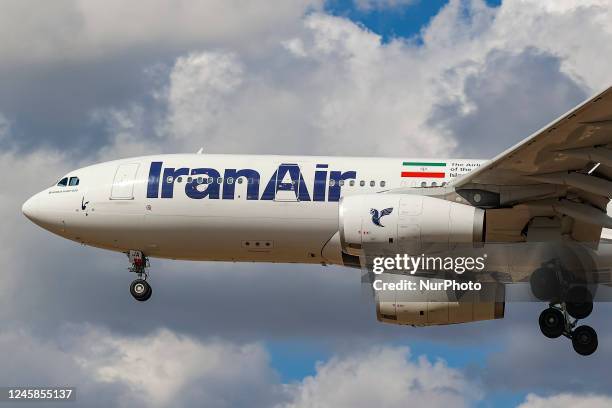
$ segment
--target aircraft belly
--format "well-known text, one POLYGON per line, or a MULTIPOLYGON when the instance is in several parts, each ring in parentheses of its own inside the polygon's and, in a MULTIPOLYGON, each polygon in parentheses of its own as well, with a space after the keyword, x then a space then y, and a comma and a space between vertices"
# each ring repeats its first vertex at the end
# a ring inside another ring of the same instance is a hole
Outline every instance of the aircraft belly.
POLYGON ((221 201, 212 203, 201 203, 199 208, 185 208, 181 211, 167 209, 163 212, 148 211, 145 217, 146 242, 143 242, 145 252, 151 256, 178 259, 232 261, 319 263, 323 261, 321 257, 321 250, 327 241, 338 229, 337 212, 337 204, 317 204, 318 208, 298 203, 273 202, 269 203, 230 203, 221 201))
POLYGON ((320 251, 329 237, 337 228, 337 224, 328 219, 306 218, 288 220, 269 217, 253 219, 246 223, 244 219, 226 217, 191 216, 147 216, 145 221, 147 241, 145 251, 152 256, 181 259, 242 261, 283 262, 321 262, 320 251))

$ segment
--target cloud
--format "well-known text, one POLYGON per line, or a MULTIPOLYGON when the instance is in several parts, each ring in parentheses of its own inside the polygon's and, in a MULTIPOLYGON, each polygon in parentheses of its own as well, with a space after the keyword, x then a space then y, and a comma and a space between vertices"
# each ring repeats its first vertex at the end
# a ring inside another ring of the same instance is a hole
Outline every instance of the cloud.
POLYGON ((608 72, 585 64, 556 40, 561 36, 573 43, 578 54, 594 58, 598 51, 590 46, 593 42, 612 43, 612 35, 598 24, 602 3, 593 2, 571 8, 534 6, 536 16, 524 16, 524 11, 513 3, 492 9, 480 0, 466 1, 452 0, 422 31, 423 44, 399 38, 383 44, 378 35, 347 19, 316 13, 306 15, 293 36, 281 37, 276 46, 259 55, 246 54, 228 46, 221 50, 192 52, 176 60, 155 93, 161 114, 156 127, 162 150, 196 151, 202 144, 207 152, 323 154, 337 152, 346 155, 396 155, 399 150, 406 156, 419 157, 459 156, 488 157, 512 145, 563 113, 612 80, 608 72), (520 35, 509 35, 510 27, 521 26, 520 35), (590 26, 585 30, 577 29, 583 19, 590 26), (549 23, 544 29, 539 24, 542 19, 549 23), (564 26, 563 33, 553 27, 564 26))
POLYGON ((548 339, 539 332, 537 320, 539 313, 547 307, 545 304, 531 303, 509 303, 504 323, 500 327, 503 346, 487 355, 483 366, 470 368, 469 375, 481 378, 483 385, 487 390, 505 392, 533 392, 541 394, 555 394, 569 392, 580 394, 608 394, 612 386, 612 380, 605 374, 607 369, 601 362, 612 358, 612 345, 604 340, 612 337, 612 328, 607 317, 612 311, 612 304, 608 302, 596 302, 593 313, 588 319, 580 321, 580 325, 586 324, 597 330, 599 341, 598 349, 594 355, 586 358, 575 353, 570 340, 564 337, 557 339, 548 339))
POLYGON ((517 55, 494 50, 489 53, 481 69, 465 78, 463 93, 460 98, 446 101, 435 107, 429 120, 431 126, 449 134, 461 141, 457 150, 461 156, 474 157, 492 157, 521 140, 544 125, 543 120, 555 118, 585 100, 589 95, 560 69, 560 60, 555 57, 528 47, 517 55), (538 113, 534 115, 536 108, 538 113))
POLYGON ((433 99, 437 100, 416 77, 421 75, 420 66, 414 66, 415 51, 398 42, 388 46, 380 42, 380 37, 347 20, 320 14, 312 14, 304 19, 303 35, 280 42, 277 50, 264 58, 241 56, 229 51, 192 53, 177 60, 171 70, 167 86, 158 92, 158 101, 166 107, 167 117, 162 117, 158 127, 164 136, 164 140, 176 150, 193 151, 203 144, 208 152, 246 152, 300 154, 326 154, 340 152, 349 155, 392 155, 400 148, 414 156, 447 155, 454 145, 452 140, 444 140, 424 126, 433 99), (404 87, 396 86, 410 76, 415 77, 415 83, 404 87), (427 95, 422 98, 413 97, 420 91, 427 95))
MULTIPOLYGON (((120 42, 109 33, 118 52, 93 46, 100 54, 90 61, 63 60, 62 64, 38 64, 14 71, 0 72, 0 84, 11 92, 0 94, 0 109, 9 117, 21 118, 13 123, 13 143, 31 149, 40 144, 63 144, 74 152, 89 151, 92 157, 128 136, 125 127, 114 141, 118 117, 140 122, 138 137, 129 137, 133 150, 156 152, 196 151, 202 145, 207 152, 370 155, 439 156, 453 155, 487 157, 521 139, 559 115, 577 101, 612 82, 612 75, 600 64, 584 63, 597 60, 612 42, 612 34, 603 22, 610 12, 600 0, 578 3, 533 2, 529 13, 514 1, 492 9, 480 0, 452 0, 422 31, 422 43, 400 38, 382 44, 380 36, 351 21, 317 12, 303 13, 311 7, 305 2, 291 3, 292 12, 278 11, 283 24, 271 25, 266 39, 250 32, 248 24, 232 30, 241 39, 198 33, 199 43, 183 40, 192 33, 187 22, 162 41, 155 36, 169 23, 162 24, 146 38, 156 46, 145 46, 131 30, 120 42), (133 46, 138 52, 120 50, 133 46)), ((112 3, 104 13, 91 13, 95 22, 134 14, 132 5, 112 3)), ((200 6, 190 5, 181 10, 159 0, 158 9, 171 13, 167 21, 201 11, 200 6)), ((214 1, 205 9, 217 10, 214 1)), ((147 24, 148 13, 139 24, 147 24)))
POLYGON ((434 407, 467 406, 480 399, 482 395, 477 386, 461 371, 450 367, 442 360, 431 362, 425 356, 413 358, 406 347, 372 347, 345 355, 337 355, 317 364, 316 374, 296 383, 283 383, 270 364, 270 356, 260 343, 239 343, 218 339, 200 340, 161 329, 144 336, 121 336, 90 324, 75 325, 69 324, 62 327, 62 335, 52 341, 39 339, 24 330, 0 331, 0 350, 11 350, 4 354, 3 366, 9 368, 0 372, 0 383, 5 384, 59 385, 76 387, 77 400, 81 406, 156 407, 172 406, 243 407, 302 407, 361 406, 400 407, 409 401, 434 407))
POLYGON ((64 60, 81 60, 99 57, 133 48, 159 47, 183 50, 204 45, 226 44, 241 47, 257 37, 262 47, 279 33, 291 31, 292 22, 299 20, 307 10, 321 7, 319 0, 278 0, 229 2, 221 0, 176 2, 169 0, 139 1, 124 2, 117 0, 98 2, 83 0, 62 0, 52 3, 40 4, 35 1, 9 1, 3 2, 3 12, 0 16, 0 50, 5 64, 46 63, 64 60))
POLYGON ((607 396, 587 394, 588 395, 576 395, 567 393, 547 397, 543 397, 533 394, 528 394, 525 401, 516 408, 589 408, 602 408, 612 406, 612 397, 607 396))
POLYGON ((231 49, 246 55, 265 55, 277 48, 280 39, 294 34, 306 11, 320 9, 320 0, 223 1, 219 0, 177 2, 164 0, 122 2, 115 0, 100 2, 81 0, 62 0, 43 4, 30 0, 3 0, 0 16, 0 55, 4 56, 0 71, 0 111, 13 121, 13 133, 10 143, 28 151, 43 147, 62 146, 76 154, 93 154, 110 142, 110 136, 99 122, 91 121, 91 113, 101 109, 128 110, 135 104, 145 106, 147 110, 155 109, 151 94, 151 66, 172 65, 178 56, 205 49, 231 49))
POLYGON ((24 331, 0 331, 0 348, 5 356, 3 366, 10 369, 0 373, 1 384, 62 385, 76 387, 76 398, 81 406, 162 407, 171 405, 177 407, 198 405, 210 407, 270 406, 285 398, 276 373, 270 368, 268 352, 257 343, 239 344, 217 340, 199 341, 189 337, 179 336, 167 330, 160 330, 146 336, 124 337, 91 325, 64 325, 59 341, 47 341, 37 340, 24 331))
POLYGON ((102 383, 120 383, 126 385, 132 395, 141 396, 143 405, 165 406, 172 405, 189 406, 188 402, 206 406, 265 406, 271 402, 278 377, 269 366, 269 357, 261 345, 253 344, 240 345, 218 340, 202 342, 164 330, 143 337, 129 338, 116 337, 102 331, 88 329, 82 338, 77 339, 78 349, 73 352, 75 361, 102 383), (233 391, 240 387, 240 392, 233 391))
POLYGON ((191 54, 177 60, 170 75, 170 82, 167 98, 169 108, 168 127, 168 133, 175 137, 192 141, 204 138, 215 131, 223 122, 228 110, 231 109, 234 95, 242 84, 243 67, 235 54, 210 52, 208 53, 191 54))
POLYGON ((361 407, 404 407, 408 401, 415 406, 446 407, 450 406, 459 407, 469 406, 481 398, 481 394, 476 385, 470 381, 458 370, 450 368, 442 361, 431 362, 423 356, 412 362, 408 348, 376 347, 363 352, 340 357, 334 357, 327 362, 318 364, 315 376, 309 376, 299 383, 289 387, 294 400, 282 406, 289 408, 314 407, 338 407, 342 406, 361 407))

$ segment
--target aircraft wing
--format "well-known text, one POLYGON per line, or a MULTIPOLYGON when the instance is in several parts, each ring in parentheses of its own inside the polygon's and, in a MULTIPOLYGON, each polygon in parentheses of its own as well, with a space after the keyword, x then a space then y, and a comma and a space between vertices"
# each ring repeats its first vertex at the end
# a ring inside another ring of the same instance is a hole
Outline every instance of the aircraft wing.
POLYGON ((528 240, 525 231, 537 231, 546 241, 546 234, 557 228, 561 233, 578 241, 599 242, 602 228, 612 228, 612 219, 606 215, 606 207, 612 194, 612 86, 572 110, 470 173, 453 181, 450 187, 472 205, 487 209, 487 240, 513 242, 528 240), (528 229, 526 224, 534 222, 539 225, 528 229), (553 218, 559 221, 556 226, 553 218))

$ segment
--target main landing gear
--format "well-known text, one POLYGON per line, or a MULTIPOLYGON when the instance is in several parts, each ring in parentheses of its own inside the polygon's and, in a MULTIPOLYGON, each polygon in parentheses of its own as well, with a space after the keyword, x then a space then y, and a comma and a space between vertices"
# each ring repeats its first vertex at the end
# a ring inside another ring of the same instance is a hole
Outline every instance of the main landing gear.
POLYGON ((140 251, 129 251, 128 254, 130 264, 129 271, 137 274, 137 279, 130 284, 130 293, 135 299, 142 302, 148 300, 152 294, 152 289, 147 281, 148 275, 147 268, 150 266, 148 258, 140 251))
POLYGON ((571 302, 551 303, 549 308, 544 310, 540 315, 539 320, 540 329, 545 336, 549 338, 557 338, 562 335, 571 339, 574 350, 579 354, 586 356, 593 354, 596 350, 598 346, 598 339, 595 330, 589 326, 583 325, 577 327, 579 319, 587 318, 593 309, 593 305, 590 294, 586 288, 584 288, 588 294, 580 294, 581 301, 577 302, 571 302))

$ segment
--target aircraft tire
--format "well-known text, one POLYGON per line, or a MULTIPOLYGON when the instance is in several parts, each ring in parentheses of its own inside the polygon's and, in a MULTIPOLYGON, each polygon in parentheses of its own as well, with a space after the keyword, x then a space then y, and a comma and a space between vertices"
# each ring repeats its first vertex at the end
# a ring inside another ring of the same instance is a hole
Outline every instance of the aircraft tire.
POLYGON ((579 354, 586 356, 593 354, 596 350, 598 346, 598 340, 597 335, 595 330, 589 326, 583 325, 575 329, 572 333, 572 345, 575 351, 579 354))
POLYGON ((587 288, 580 286, 578 286, 571 289, 568 295, 568 300, 566 303, 566 310, 569 315, 576 319, 583 319, 589 316, 593 309, 593 297, 587 288))
POLYGON ((130 292, 133 297, 137 300, 142 302, 147 300, 151 297, 152 293, 152 289, 150 285, 145 280, 141 279, 136 279, 131 283, 130 288, 130 292))
POLYGON ((553 308, 546 309, 540 314, 539 321, 540 328, 544 336, 551 338, 557 338, 561 336, 565 328, 565 319, 562 312, 557 309, 553 308))

